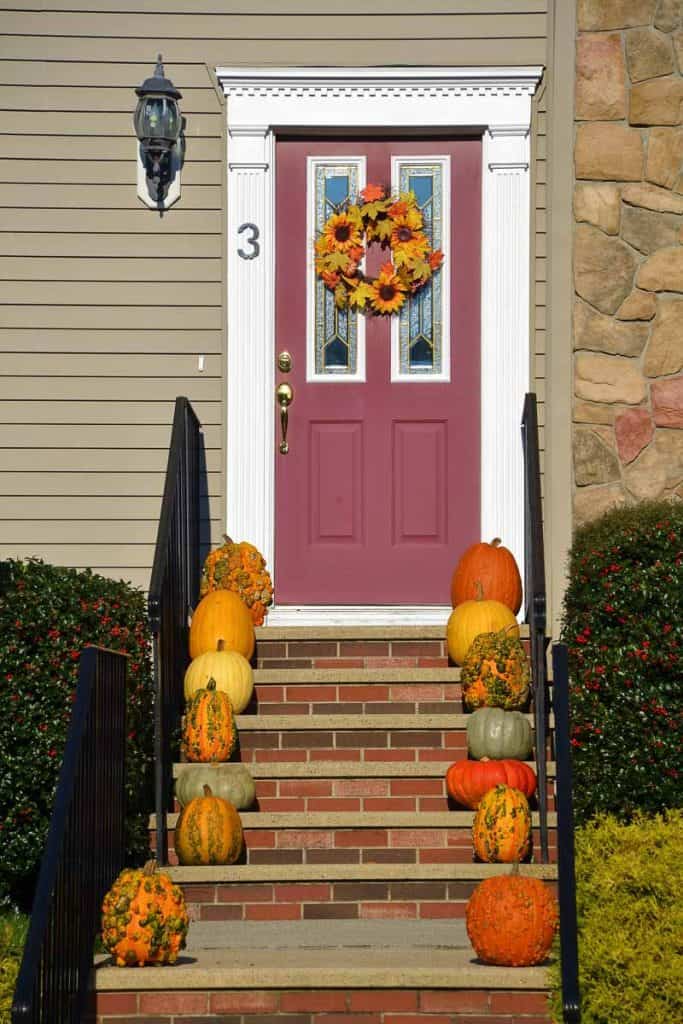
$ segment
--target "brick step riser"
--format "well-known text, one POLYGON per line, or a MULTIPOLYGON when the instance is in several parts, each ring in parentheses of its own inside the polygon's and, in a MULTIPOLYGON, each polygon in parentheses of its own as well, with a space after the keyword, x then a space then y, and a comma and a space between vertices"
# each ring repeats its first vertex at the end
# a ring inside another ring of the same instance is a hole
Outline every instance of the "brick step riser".
MULTIPOLYGON (((254 865, 303 864, 472 863, 475 859, 473 854, 471 828, 405 829, 368 828, 364 829, 320 829, 244 830, 245 848, 240 862, 254 865)), ((168 832, 169 863, 178 864, 174 846, 174 829, 168 832)), ((550 859, 553 863, 556 859, 555 830, 549 832, 550 859)), ((535 850, 540 857, 540 835, 535 828, 532 832, 532 854, 535 850)), ((150 831, 150 847, 154 849, 154 833, 150 831)))
MULTIPOLYGON (((387 811, 432 812, 459 811, 464 809, 447 796, 444 779, 410 779, 388 780, 377 779, 367 780, 342 779, 334 780, 283 779, 279 780, 256 779, 256 801, 248 810, 268 812, 383 812, 387 811)), ((547 788, 548 810, 556 810, 553 786, 549 783, 547 788)), ((537 810, 538 803, 536 797, 530 800, 531 810, 537 810)), ((181 809, 176 800, 175 811, 181 809)))
POLYGON ((209 1024, 218 1020, 238 1024, 265 1024, 282 1016, 283 1024, 380 1024, 550 1024, 546 993, 539 991, 462 989, 442 990, 412 989, 351 990, 342 988, 319 990, 242 990, 103 992, 93 993, 88 1013, 84 1019, 87 1024, 130 1024, 136 1021, 146 1024, 209 1024))
POLYGON ((384 640, 323 640, 277 640, 273 641, 257 640, 254 662, 259 668, 287 668, 291 669, 314 668, 413 668, 418 667, 437 668, 449 666, 445 638, 440 639, 416 641, 384 640))
POLYGON ((245 713, 300 715, 317 714, 463 714, 461 684, 390 685, 386 684, 369 685, 346 683, 334 685, 322 684, 318 687, 306 686, 263 684, 256 683, 254 696, 245 713))
MULTIPOLYGON (((351 920, 464 918, 468 901, 478 881, 401 881, 286 883, 204 884, 181 883, 192 920, 213 921, 319 920, 324 919, 351 920)), ((555 883, 547 882, 555 889, 555 883)))

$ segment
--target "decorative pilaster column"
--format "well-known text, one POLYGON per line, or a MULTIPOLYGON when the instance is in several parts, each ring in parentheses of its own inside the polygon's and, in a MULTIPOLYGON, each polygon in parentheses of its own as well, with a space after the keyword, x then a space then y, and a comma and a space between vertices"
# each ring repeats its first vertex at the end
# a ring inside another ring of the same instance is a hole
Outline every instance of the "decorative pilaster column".
POLYGON ((236 540, 249 540, 262 552, 271 569, 273 565, 274 509, 273 450, 274 408, 274 366, 271 340, 274 336, 274 223, 273 219, 274 135, 266 126, 240 126, 229 127, 227 150, 228 182, 227 225, 227 270, 230 284, 227 306, 228 333, 227 356, 228 399, 227 404, 227 441, 226 520, 228 533, 236 540))
POLYGON ((483 141, 482 252, 481 422, 482 434, 482 539, 488 541, 498 536, 513 553, 521 568, 524 563, 524 506, 523 463, 520 426, 524 396, 529 387, 530 371, 529 340, 530 318, 529 308, 530 292, 529 276, 530 236, 529 125, 498 125, 487 128, 483 141))

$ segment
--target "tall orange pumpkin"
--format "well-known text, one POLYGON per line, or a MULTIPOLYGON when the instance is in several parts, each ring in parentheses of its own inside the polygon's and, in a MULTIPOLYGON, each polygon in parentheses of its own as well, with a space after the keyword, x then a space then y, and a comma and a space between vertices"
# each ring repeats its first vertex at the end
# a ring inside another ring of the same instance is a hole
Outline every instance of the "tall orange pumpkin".
POLYGON ((243 831, 240 816, 231 803, 213 795, 209 785, 204 785, 204 795, 193 799, 180 811, 175 830, 175 849, 181 865, 199 865, 232 864, 239 858, 243 845, 243 831))
POLYGON ((452 607, 456 607, 465 601, 477 598, 477 583, 481 584, 484 598, 499 601, 511 609, 516 615, 521 606, 522 596, 522 586, 520 574, 514 557, 510 551, 502 545, 500 538, 496 538, 490 543, 482 542, 473 545, 461 556, 452 578, 451 593, 452 607))
POLYGON ((487 878, 476 887, 468 903, 466 913, 466 925, 469 938, 477 955, 484 963, 503 966, 530 966, 539 964, 548 956, 559 919, 557 902, 549 887, 539 879, 520 876, 516 864, 512 874, 487 878))
POLYGON ((531 814, 527 800, 522 792, 503 784, 499 784, 484 794, 481 799, 475 815, 472 832, 475 852, 482 861, 492 863, 510 863, 523 860, 529 854, 531 842, 531 814))
POLYGON ((231 702, 227 694, 216 689, 216 681, 210 678, 205 689, 199 689, 192 696, 186 706, 183 734, 183 749, 188 761, 203 763, 228 761, 234 752, 237 742, 237 728, 231 702))
POLYGON ((222 640, 226 650, 239 652, 249 661, 254 653, 255 641, 254 628, 249 610, 237 594, 229 590, 215 590, 207 594, 200 602, 194 612, 190 628, 189 645, 190 658, 194 659, 208 651, 215 652, 222 640))

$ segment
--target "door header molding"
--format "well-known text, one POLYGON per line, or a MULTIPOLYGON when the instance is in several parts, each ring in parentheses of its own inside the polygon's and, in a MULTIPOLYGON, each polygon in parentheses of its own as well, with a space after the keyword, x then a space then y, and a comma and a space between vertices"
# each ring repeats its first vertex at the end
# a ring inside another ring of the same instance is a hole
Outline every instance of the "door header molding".
POLYGON ((227 468, 226 525, 228 534, 254 542, 274 566, 275 366, 275 140, 277 132, 377 128, 428 132, 432 129, 480 131, 483 139, 482 183, 481 406, 481 537, 502 536, 521 564, 523 553, 523 471, 520 432, 521 411, 530 376, 529 340, 530 148, 531 99, 544 69, 539 66, 483 68, 263 68, 218 66, 216 74, 227 100, 227 305, 228 327, 227 378, 227 468), (237 230, 247 222, 259 231, 259 258, 239 258, 245 238, 237 230))

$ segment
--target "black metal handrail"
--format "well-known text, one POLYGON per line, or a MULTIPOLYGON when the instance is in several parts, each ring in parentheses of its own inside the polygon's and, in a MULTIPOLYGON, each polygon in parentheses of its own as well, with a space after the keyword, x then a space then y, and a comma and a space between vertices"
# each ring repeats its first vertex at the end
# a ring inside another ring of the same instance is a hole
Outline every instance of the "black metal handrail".
POLYGON ((148 607, 152 637, 155 704, 155 779, 156 857, 162 865, 168 862, 167 813, 172 807, 172 743, 183 709, 183 677, 189 661, 188 644, 188 618, 199 592, 200 552, 200 479, 202 444, 200 424, 188 399, 180 396, 176 400, 163 497, 148 599, 148 607))
POLYGON ((80 1024, 86 999, 102 898, 125 864, 126 655, 89 646, 81 653, 76 696, 33 904, 30 924, 12 1006, 12 1024, 80 1024))
POLYGON ((566 1024, 580 1024, 576 890, 574 850, 574 830, 572 788, 572 769, 570 747, 570 722, 568 652, 564 644, 555 644, 552 651, 553 661, 553 708, 555 719, 556 795, 557 804, 558 888, 560 915, 560 940, 563 1019, 566 1024))
POLYGON ((535 747, 538 790, 541 862, 549 863, 548 840, 547 781, 548 729, 546 648, 546 597, 545 568, 537 407, 535 394, 529 393, 525 397, 522 420, 522 434, 524 458, 524 530, 525 534, 524 561, 525 619, 529 627, 532 682, 534 705, 535 747))

